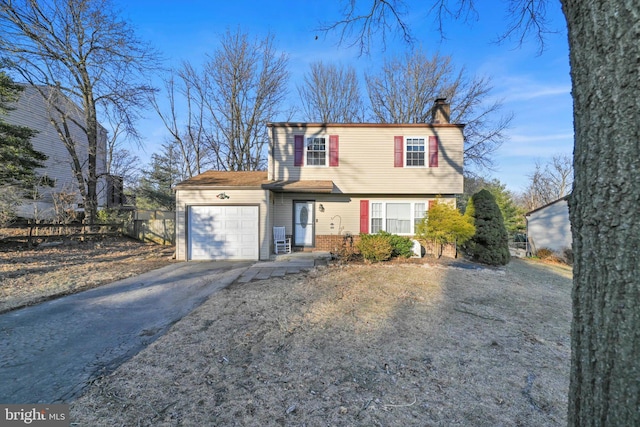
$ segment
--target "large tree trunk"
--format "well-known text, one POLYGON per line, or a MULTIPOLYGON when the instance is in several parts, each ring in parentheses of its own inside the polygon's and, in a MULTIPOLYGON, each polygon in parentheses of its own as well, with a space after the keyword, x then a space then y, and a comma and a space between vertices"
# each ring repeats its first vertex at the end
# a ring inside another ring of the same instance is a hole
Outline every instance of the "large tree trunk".
POLYGON ((570 207, 575 257, 573 299, 572 354, 569 405, 569 426, 640 426, 640 418, 640 128, 640 2, 636 0, 601 1, 563 0, 563 8, 568 24, 574 112, 575 142, 574 158, 575 178, 570 207))

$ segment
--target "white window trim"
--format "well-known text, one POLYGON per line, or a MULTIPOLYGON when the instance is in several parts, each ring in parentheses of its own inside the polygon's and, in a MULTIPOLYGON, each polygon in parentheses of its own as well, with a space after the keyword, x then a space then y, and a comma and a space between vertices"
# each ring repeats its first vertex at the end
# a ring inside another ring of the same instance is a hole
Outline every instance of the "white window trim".
POLYGON ((404 156, 403 163, 403 167, 408 168, 429 168, 428 156, 429 144, 429 136, 404 136, 403 146, 404 156), (420 139, 424 140, 424 145, 425 149, 424 154, 424 165, 407 165, 408 158, 407 143, 408 139, 420 139))
POLYGON ((387 213, 386 204, 389 203, 393 204, 400 203, 410 204, 410 215, 411 213, 410 224, 411 229, 410 233, 397 233, 395 234, 406 236, 415 236, 415 224, 416 220, 415 215, 415 204, 421 203, 425 205, 425 213, 428 213, 429 199, 418 200, 414 199, 409 200, 405 199, 391 200, 386 199, 384 200, 369 200, 369 216, 368 220, 369 224, 369 229, 372 234, 377 233, 372 231, 372 220, 381 218, 379 217, 373 217, 373 204, 382 204, 382 230, 385 231, 387 218, 386 217, 386 211, 387 213))
POLYGON ((314 168, 322 168, 329 167, 329 156, 330 146, 329 135, 319 134, 321 135, 309 135, 311 136, 304 135, 304 141, 303 139, 304 147, 304 166, 314 168), (308 138, 325 138, 325 165, 310 165, 307 163, 308 159, 307 155, 308 151, 308 138))

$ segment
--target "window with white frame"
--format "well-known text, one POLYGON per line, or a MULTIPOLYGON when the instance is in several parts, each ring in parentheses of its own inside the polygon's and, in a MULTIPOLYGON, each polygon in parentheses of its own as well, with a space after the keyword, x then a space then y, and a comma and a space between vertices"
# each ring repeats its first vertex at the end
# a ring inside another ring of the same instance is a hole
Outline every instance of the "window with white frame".
POLYGON ((424 167, 425 165, 425 158, 426 146, 424 137, 407 137, 405 142, 406 160, 406 166, 409 167, 413 166, 424 167))
POLYGON ((426 207, 426 203, 422 202, 407 202, 403 201, 393 202, 377 202, 371 202, 370 211, 370 233, 376 233, 380 231, 385 231, 393 234, 406 235, 410 235, 415 234, 415 226, 421 221, 424 216, 426 207))
POLYGON ((384 217, 383 212, 383 203, 379 203, 373 202, 375 203, 371 203, 371 233, 376 233, 383 230, 383 221, 384 217))
POLYGON ((414 206, 414 232, 417 226, 417 225, 421 223, 421 222, 425 216, 426 208, 426 204, 424 203, 415 203, 414 206))
POLYGON ((310 166, 326 166, 327 162, 327 145, 325 137, 311 137, 307 138, 306 153, 306 164, 310 166))

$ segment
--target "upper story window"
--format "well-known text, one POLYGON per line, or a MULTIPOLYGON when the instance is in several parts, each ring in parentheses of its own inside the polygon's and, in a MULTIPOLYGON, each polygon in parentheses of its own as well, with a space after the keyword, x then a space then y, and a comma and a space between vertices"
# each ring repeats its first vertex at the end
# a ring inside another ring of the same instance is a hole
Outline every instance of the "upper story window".
POLYGON ((305 135, 294 135, 294 166, 320 166, 339 167, 339 135, 305 137, 305 135))
POLYGON ((406 166, 425 166, 425 138, 414 138, 408 137, 406 140, 406 166))
POLYGON ((327 156, 327 146, 325 137, 311 137, 307 138, 306 151, 306 164, 310 166, 326 166, 327 162, 326 160, 327 156))
POLYGON ((400 168, 405 167, 438 167, 438 161, 439 139, 437 136, 422 137, 414 137, 394 136, 394 167, 400 168))

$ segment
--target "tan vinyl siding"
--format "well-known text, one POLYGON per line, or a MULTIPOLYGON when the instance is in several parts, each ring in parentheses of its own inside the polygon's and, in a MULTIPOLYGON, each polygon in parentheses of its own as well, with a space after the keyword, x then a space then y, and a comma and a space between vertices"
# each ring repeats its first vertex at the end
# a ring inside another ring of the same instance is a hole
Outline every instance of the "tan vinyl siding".
POLYGON ((321 235, 340 234, 338 230, 342 227, 342 234, 348 232, 354 234, 359 234, 359 199, 355 199, 351 197, 335 195, 274 193, 273 196, 272 206, 273 218, 273 226, 285 226, 287 234, 293 234, 293 201, 315 201, 315 217, 316 221, 315 226, 315 235, 321 235), (321 203, 326 211, 320 212, 320 205, 321 203), (334 223, 333 230, 329 224, 334 223))
MULTIPOLYGON (((273 226, 285 226, 287 234, 293 234, 293 201, 315 201, 315 235, 344 235, 349 234, 356 235, 360 234, 360 200, 366 200, 373 202, 408 202, 412 203, 419 202, 425 203, 427 209, 430 200, 435 200, 437 195, 420 195, 374 194, 345 196, 347 195, 300 194, 274 193, 272 197, 272 210, 273 226), (320 210, 320 205, 324 207, 324 212, 320 210)), ((451 200, 455 205, 455 198, 449 196, 440 200, 451 200)))
POLYGON ((451 194, 462 193, 463 189, 462 166, 463 162, 463 139, 461 126, 400 126, 349 126, 331 125, 327 127, 309 126, 273 126, 271 134, 273 139, 270 178, 277 180, 332 180, 338 192, 350 194, 359 193, 377 193, 414 194, 418 192, 433 194, 451 194), (319 166, 294 167, 294 137, 297 133, 306 137, 314 136, 326 136, 335 135, 339 136, 339 167, 319 166), (394 136, 413 137, 424 137, 427 142, 429 137, 434 135, 439 137, 439 167, 394 167, 394 136))
POLYGON ((268 191, 257 189, 228 189, 222 190, 213 188, 211 189, 178 189, 176 192, 176 259, 181 260, 186 260, 186 249, 187 242, 186 229, 187 225, 186 212, 189 206, 198 205, 205 205, 209 206, 218 205, 248 205, 259 206, 259 226, 260 234, 259 238, 260 252, 260 259, 264 260, 269 258, 270 251, 271 235, 272 232, 269 223, 268 211, 270 195, 268 191), (226 199, 219 199, 215 196, 223 191, 230 198, 226 199))

